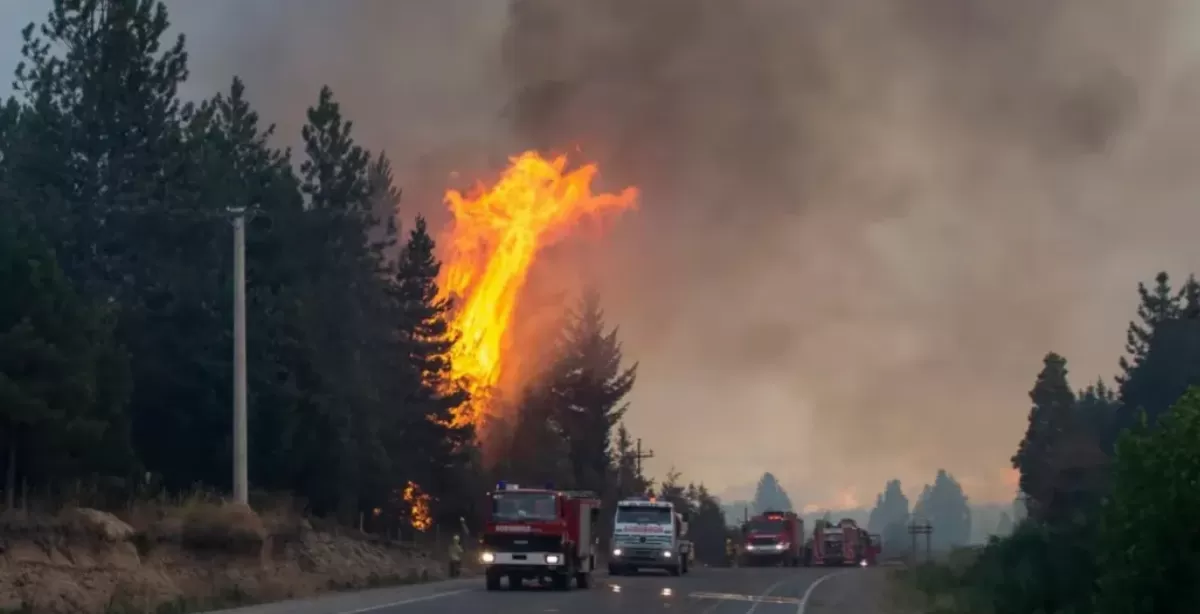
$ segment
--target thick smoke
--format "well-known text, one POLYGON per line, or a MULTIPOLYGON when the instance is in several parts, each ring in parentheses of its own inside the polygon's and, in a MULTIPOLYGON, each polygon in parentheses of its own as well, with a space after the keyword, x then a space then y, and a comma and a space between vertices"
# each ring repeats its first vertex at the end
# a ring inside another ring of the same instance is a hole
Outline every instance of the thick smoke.
POLYGON ((891 477, 902 477, 911 490, 944 466, 962 479, 973 498, 1008 497, 1002 473, 1024 427, 1028 391, 1042 354, 1054 348, 1071 358, 1076 385, 1114 370, 1137 281, 1163 268, 1187 272, 1198 260, 1195 160, 1200 149, 1194 50, 1185 46, 1198 30, 1197 19, 1168 0, 552 0, 399 2, 270 0, 213 2, 202 10, 172 1, 179 26, 188 33, 200 87, 212 89, 236 72, 246 77, 265 114, 291 130, 321 83, 331 83, 371 147, 386 147, 397 163, 411 210, 435 211, 450 169, 469 177, 491 170, 502 156, 526 145, 574 151, 600 161, 606 182, 643 188, 642 210, 623 219, 604 253, 573 264, 598 277, 630 355, 643 363, 630 426, 655 447, 659 459, 719 489, 751 482, 766 469, 774 472, 802 506, 854 487, 865 501, 891 477))

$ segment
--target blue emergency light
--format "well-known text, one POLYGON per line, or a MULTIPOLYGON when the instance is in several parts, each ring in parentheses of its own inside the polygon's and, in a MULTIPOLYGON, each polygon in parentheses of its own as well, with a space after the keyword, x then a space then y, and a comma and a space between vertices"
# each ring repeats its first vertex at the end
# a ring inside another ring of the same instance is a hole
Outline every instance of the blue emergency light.
POLYGON ((507 483, 503 480, 501 480, 497 482, 496 488, 499 492, 500 491, 506 490, 507 486, 507 483))

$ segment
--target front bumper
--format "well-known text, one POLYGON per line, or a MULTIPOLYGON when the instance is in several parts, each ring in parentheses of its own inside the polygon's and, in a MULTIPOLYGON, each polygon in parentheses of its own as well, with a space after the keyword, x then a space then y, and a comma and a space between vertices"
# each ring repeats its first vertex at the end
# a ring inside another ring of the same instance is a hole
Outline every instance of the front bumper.
POLYGON ((561 573, 568 570, 563 554, 555 552, 488 552, 480 554, 480 562, 489 573, 515 574, 529 576, 541 576, 561 573))
POLYGON ((657 568, 670 569, 676 567, 678 563, 678 554, 669 550, 659 547, 648 547, 640 546, 619 546, 610 553, 609 561, 610 565, 626 567, 651 568, 657 568))

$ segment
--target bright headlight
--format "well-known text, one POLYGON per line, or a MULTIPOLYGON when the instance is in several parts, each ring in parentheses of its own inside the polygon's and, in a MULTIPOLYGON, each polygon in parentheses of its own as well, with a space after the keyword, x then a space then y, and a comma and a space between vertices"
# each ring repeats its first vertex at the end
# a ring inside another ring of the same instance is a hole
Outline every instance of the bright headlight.
POLYGON ((666 558, 670 558, 672 555, 673 554, 669 551, 663 551, 663 557, 666 558))
POLYGON ((480 555, 480 560, 484 563, 493 563, 495 560, 495 555, 489 552, 485 552, 480 555))
POLYGON ((775 550, 783 550, 787 547, 787 543, 778 543, 774 545, 775 550))
POLYGON ((618 557, 622 555, 622 549, 618 548, 614 548, 612 552, 613 556, 618 556, 618 557))
POLYGON ((561 559, 559 555, 552 554, 545 556, 545 562, 548 564, 556 564, 560 563, 561 559))

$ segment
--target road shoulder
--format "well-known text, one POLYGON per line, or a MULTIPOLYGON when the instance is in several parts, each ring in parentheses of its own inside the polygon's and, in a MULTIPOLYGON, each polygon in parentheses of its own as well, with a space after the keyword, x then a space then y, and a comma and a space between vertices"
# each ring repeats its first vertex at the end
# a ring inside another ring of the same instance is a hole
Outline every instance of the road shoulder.
POLYGON ((804 614, 913 614, 913 611, 901 605, 904 601, 897 598, 893 577, 894 570, 886 568, 870 568, 837 575, 829 578, 812 592, 806 604, 804 614))

